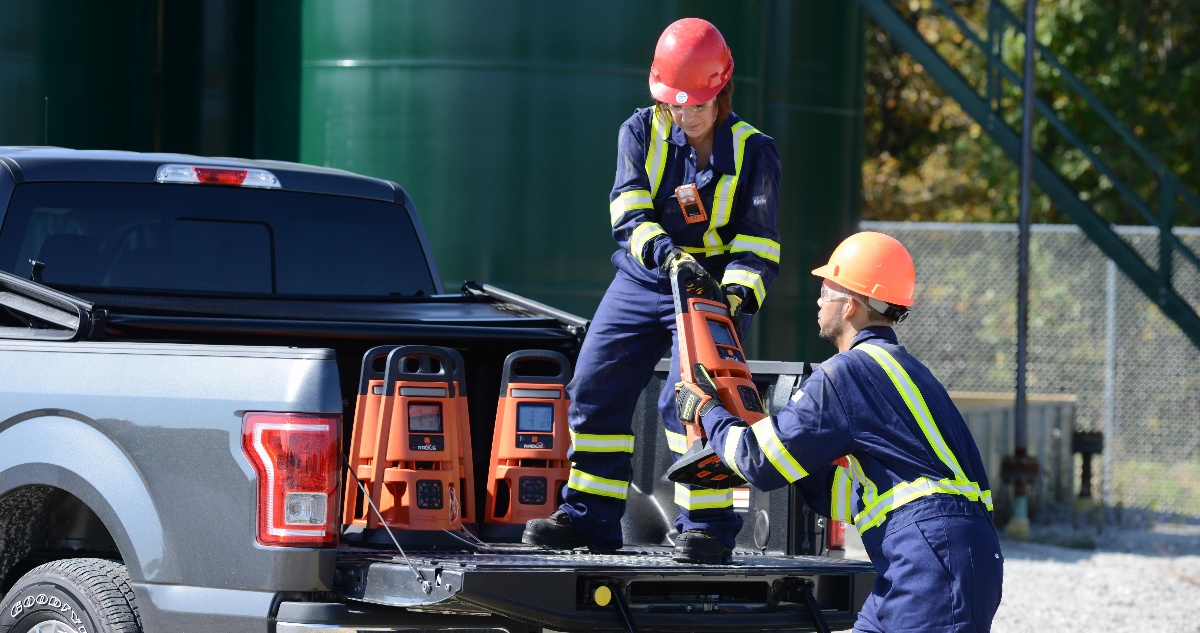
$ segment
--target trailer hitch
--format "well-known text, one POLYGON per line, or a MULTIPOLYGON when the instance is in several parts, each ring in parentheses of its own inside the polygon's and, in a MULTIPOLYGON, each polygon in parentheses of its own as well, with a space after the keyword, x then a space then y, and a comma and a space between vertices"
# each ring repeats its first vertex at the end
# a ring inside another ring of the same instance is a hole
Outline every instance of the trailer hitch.
POLYGON ((814 583, 810 580, 799 578, 787 578, 776 581, 774 588, 776 595, 780 600, 804 605, 815 629, 820 633, 830 633, 831 630, 812 591, 814 583))

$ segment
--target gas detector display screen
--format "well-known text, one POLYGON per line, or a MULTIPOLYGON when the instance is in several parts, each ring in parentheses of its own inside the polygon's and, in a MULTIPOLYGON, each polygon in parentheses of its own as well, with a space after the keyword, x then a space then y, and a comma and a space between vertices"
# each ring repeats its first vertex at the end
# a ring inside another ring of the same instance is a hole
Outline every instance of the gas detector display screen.
POLYGON ((517 416, 518 420, 517 429, 519 433, 549 433, 553 431, 554 409, 553 404, 527 403, 517 403, 517 416))
POLYGON ((728 326, 720 322, 712 320, 708 320, 709 329, 714 342, 718 345, 733 347, 737 346, 732 333, 728 326))
POLYGON ((437 403, 408 403, 408 409, 409 429, 410 433, 443 433, 442 405, 437 403))

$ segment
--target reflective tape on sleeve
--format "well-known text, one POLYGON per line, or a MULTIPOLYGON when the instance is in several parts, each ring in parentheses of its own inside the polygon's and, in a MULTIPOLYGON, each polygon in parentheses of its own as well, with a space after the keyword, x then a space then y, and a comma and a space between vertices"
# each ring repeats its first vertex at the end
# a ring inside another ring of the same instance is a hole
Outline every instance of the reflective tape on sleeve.
POLYGON ((741 234, 737 234, 731 244, 730 251, 734 253, 741 252, 749 252, 754 254, 761 258, 775 263, 779 263, 780 251, 780 247, 779 243, 771 239, 741 234))
POLYGON ((745 432, 748 427, 740 425, 732 425, 726 430, 724 449, 722 454, 723 462, 736 474, 745 481, 745 476, 740 470, 737 464, 737 451, 741 443, 742 438, 745 432))
POLYGON ((635 210, 647 209, 652 210, 653 208, 651 195, 648 191, 642 190, 630 190, 622 193, 614 200, 610 204, 610 220, 611 226, 615 227, 620 221, 626 213, 635 210))
POLYGON ((689 448, 685 434, 664 429, 669 450, 680 455, 686 452, 689 448))
POLYGON ((751 289, 754 294, 757 304, 761 307, 765 298, 766 290, 761 275, 756 272, 744 269, 734 268, 727 268, 721 280, 721 285, 738 284, 751 289))
POLYGON ((753 432, 761 448, 770 462, 783 477, 789 482, 794 482, 804 477, 808 474, 788 451, 779 438, 775 426, 773 418, 769 416, 758 421, 749 427, 753 432))
POLYGON ((646 244, 657 235, 666 235, 665 231, 659 224, 652 222, 643 222, 635 228, 630 239, 630 252, 636 260, 643 265, 645 265, 642 255, 646 244))

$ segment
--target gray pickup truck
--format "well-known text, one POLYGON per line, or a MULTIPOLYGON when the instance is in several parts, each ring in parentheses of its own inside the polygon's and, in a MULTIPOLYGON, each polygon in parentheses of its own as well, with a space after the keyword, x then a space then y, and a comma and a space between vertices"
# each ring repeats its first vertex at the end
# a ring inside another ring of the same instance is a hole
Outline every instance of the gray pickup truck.
MULTIPOLYGON (((0 597, 0 630, 22 633, 106 632, 595 631, 783 631, 849 627, 875 579, 870 564, 838 558, 836 528, 806 511, 794 490, 748 491, 736 506, 747 518, 733 566, 699 566, 671 561, 673 489, 663 476, 670 457, 653 402, 666 374, 662 365, 638 406, 634 480, 624 524, 626 547, 615 555, 542 551, 474 522, 455 532, 343 526, 345 487, 357 485, 346 462, 358 397, 380 346, 416 345, 451 350, 468 405, 476 505, 473 516, 483 516, 484 490, 503 365, 513 351, 542 350, 574 359, 588 321, 492 287, 467 281, 460 292, 445 292, 412 201, 396 183, 290 163, 158 154, 0 147, 0 597), (282 502, 286 481, 307 481, 316 492, 282 502), (289 529, 279 507, 307 521, 305 529, 289 529)), ((773 411, 788 399, 811 368, 805 363, 753 362, 756 384, 773 411)))

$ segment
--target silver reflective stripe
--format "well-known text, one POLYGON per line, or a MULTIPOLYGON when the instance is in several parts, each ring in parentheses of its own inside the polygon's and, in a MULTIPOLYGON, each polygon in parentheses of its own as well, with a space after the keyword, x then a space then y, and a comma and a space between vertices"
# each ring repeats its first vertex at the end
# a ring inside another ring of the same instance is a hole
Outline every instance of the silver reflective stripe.
POLYGON ((650 136, 646 141, 646 147, 647 153, 645 165, 647 176, 651 187, 650 192, 651 199, 657 194, 665 167, 670 123, 659 116, 656 110, 651 115, 651 129, 650 136))
POLYGON ((615 435, 581 434, 571 431, 571 439, 575 452, 623 452, 632 453, 634 449, 635 438, 631 435, 615 435))
POLYGON ((839 521, 848 522, 853 518, 852 494, 854 481, 850 469, 838 466, 835 470, 831 492, 831 518, 839 521))
POLYGON ((617 198, 610 203, 610 224, 614 227, 618 224, 625 214, 633 210, 645 209, 649 210, 653 208, 650 192, 643 190, 631 190, 619 194, 617 198))
POLYGON ((794 482, 804 477, 808 474, 788 451, 779 438, 772 417, 768 416, 758 421, 749 427, 753 432, 761 448, 768 459, 780 474, 789 482, 794 482))
POLYGON ((443 397, 447 397, 448 391, 446 388, 412 387, 401 387, 400 392, 401 396, 443 397))
POLYGON ((876 345, 864 344, 857 347, 870 355, 881 367, 889 377, 905 402, 910 412, 914 416, 926 439, 940 459, 959 481, 968 480, 937 427, 919 389, 899 363, 886 350, 876 345))
POLYGON ((877 499, 854 518, 854 523, 861 533, 882 523, 890 512, 917 499, 934 494, 949 494, 962 495, 973 501, 983 501, 984 495, 977 483, 966 481, 958 482, 947 479, 935 481, 923 477, 911 482, 902 482, 877 499))
POLYGON ((604 478, 592 475, 576 469, 572 467, 567 486, 578 491, 625 500, 630 482, 604 478))
POLYGON ((726 432, 723 454, 723 462, 736 474, 745 481, 745 475, 741 472, 737 464, 737 452, 744 434, 748 427, 740 425, 731 425, 726 432))
POLYGON ((685 434, 674 432, 669 430, 665 430, 668 448, 674 453, 681 454, 685 453, 689 448, 685 434))
POLYGON ((733 494, 732 490, 689 489, 683 485, 676 482, 674 500, 677 505, 688 510, 714 509, 721 508, 731 508, 733 504, 733 494))
POLYGON ((722 241, 717 233, 717 229, 726 225, 731 218, 733 201, 740 176, 743 170, 743 163, 746 143, 748 138, 760 132, 744 121, 733 125, 732 131, 733 137, 735 174, 722 176, 718 182, 714 198, 713 211, 708 228, 703 237, 703 244, 710 247, 723 245, 722 241))
POLYGON ((517 389, 515 388, 510 390, 510 396, 516 398, 541 398, 556 399, 560 398, 562 394, 560 390, 554 389, 517 389))

